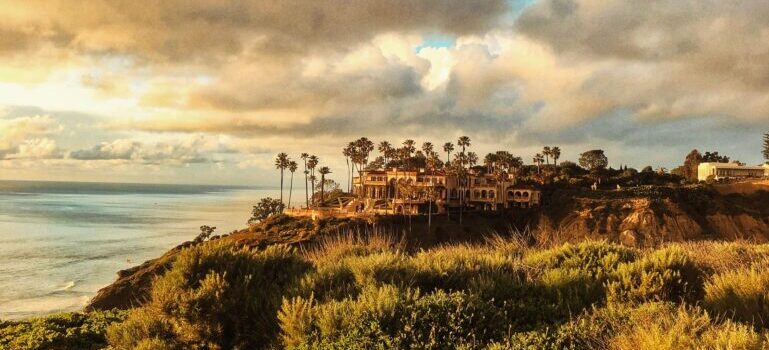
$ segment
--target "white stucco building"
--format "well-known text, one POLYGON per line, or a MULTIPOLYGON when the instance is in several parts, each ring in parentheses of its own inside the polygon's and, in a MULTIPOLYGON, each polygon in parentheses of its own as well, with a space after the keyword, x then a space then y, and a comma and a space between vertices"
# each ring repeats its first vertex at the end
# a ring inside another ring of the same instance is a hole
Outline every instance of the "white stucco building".
POLYGON ((749 166, 732 163, 719 163, 708 162, 704 163, 700 163, 698 167, 698 180, 703 181, 707 180, 711 175, 714 180, 727 179, 756 178, 760 178, 769 176, 769 165, 765 164, 762 166, 749 166))

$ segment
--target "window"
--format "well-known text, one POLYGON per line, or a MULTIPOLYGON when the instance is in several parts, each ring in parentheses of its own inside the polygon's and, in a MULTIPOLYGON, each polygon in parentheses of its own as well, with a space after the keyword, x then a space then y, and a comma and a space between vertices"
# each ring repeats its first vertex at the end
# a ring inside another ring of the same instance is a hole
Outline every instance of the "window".
POLYGON ((495 191, 491 190, 490 192, 489 190, 489 198, 494 199, 495 197, 495 191))

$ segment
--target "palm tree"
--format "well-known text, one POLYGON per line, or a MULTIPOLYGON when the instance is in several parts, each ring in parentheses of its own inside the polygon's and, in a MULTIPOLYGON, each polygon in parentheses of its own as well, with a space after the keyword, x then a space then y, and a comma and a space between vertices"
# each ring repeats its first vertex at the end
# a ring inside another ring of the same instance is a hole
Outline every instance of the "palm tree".
POLYGON ((378 150, 382 155, 384 159, 384 167, 386 170, 388 162, 388 161, 392 155, 392 150, 393 148, 390 142, 386 141, 381 141, 378 146, 378 150))
POLYGON ((469 166, 471 168, 477 165, 478 159, 478 157, 476 153, 474 152, 468 152, 467 155, 467 162, 469 166))
POLYGON ((425 157, 429 159, 433 152, 434 147, 432 143, 430 142, 423 142, 421 150, 422 150, 425 157))
POLYGON ((319 159, 316 155, 311 155, 308 159, 308 168, 310 172, 310 179, 311 187, 313 191, 313 196, 314 198, 315 184, 315 179, 316 181, 315 172, 315 168, 318 164, 319 163, 319 159))
POLYGON ((345 158, 347 166, 347 191, 350 192, 351 185, 352 179, 351 181, 351 176, 352 172, 350 166, 350 158, 352 154, 354 145, 351 141, 351 143, 349 143, 347 147, 343 148, 342 154, 346 157, 345 158))
POLYGON ((410 139, 408 139, 403 142, 403 149, 406 153, 406 158, 411 158, 416 150, 415 144, 416 144, 414 140, 410 139))
POLYGON ((324 166, 319 169, 319 173, 321 174, 321 198, 320 202, 322 206, 324 202, 324 195, 325 175, 326 175, 331 173, 330 169, 326 166, 324 166))
POLYGON ((288 208, 292 207, 291 206, 291 203, 293 186, 293 182, 294 172, 298 169, 298 165, 296 161, 291 160, 288 165, 288 168, 291 174, 290 187, 289 197, 288 204, 288 208))
POLYGON ((280 199, 281 204, 283 204, 283 190, 284 170, 288 167, 289 159, 286 153, 281 152, 276 156, 275 163, 276 168, 280 170, 281 177, 280 178, 280 184, 281 188, 280 199))
MULTIPOLYGON (((384 159, 384 165, 383 167, 386 172, 388 164, 388 160, 392 159, 394 152, 394 150, 390 142, 386 141, 381 141, 378 146, 378 150, 382 155, 384 159)), ((386 183, 385 188, 385 208, 387 213, 387 203, 389 203, 389 185, 390 184, 386 183)), ((386 181, 386 176, 385 179, 386 181)))
POLYGON ((557 146, 555 146, 551 148, 550 154, 554 161, 554 164, 557 168, 557 161, 560 157, 561 155, 561 151, 559 147, 557 146))
POLYGON ((450 159, 451 153, 454 149, 454 147, 453 143, 449 142, 447 142, 443 145, 443 149, 447 154, 447 160, 446 162, 447 166, 450 162, 450 159))
POLYGON ((304 162, 304 170, 303 172, 305 176, 305 180, 306 200, 306 207, 309 208, 309 201, 308 180, 308 176, 309 174, 307 162, 309 155, 308 153, 301 153, 300 157, 304 162))
POLYGON ((495 153, 490 153, 483 157, 483 165, 487 166, 486 167, 486 171, 490 174, 493 173, 499 160, 499 156, 495 153))
POLYGON ((545 159, 547 165, 549 165, 549 158, 551 154, 551 148, 548 146, 544 146, 542 154, 544 155, 545 159))
MULTIPOLYGON (((429 151, 427 159, 426 164, 430 170, 431 175, 435 176, 435 169, 439 160, 437 152, 432 151, 432 144, 428 142, 422 145, 425 150, 425 145, 429 144, 429 151)), ((430 231, 431 227, 432 207, 435 193, 434 190, 434 183, 433 181, 429 187, 428 198, 428 232, 430 231)))
MULTIPOLYGON (((471 144, 471 139, 467 136, 461 136, 458 140, 457 145, 462 148, 461 157, 459 158, 464 161, 460 163, 462 170, 461 172, 462 176, 462 185, 466 181, 464 171, 464 164, 467 160, 465 156, 466 147, 469 147, 471 144)), ((465 199, 465 191, 464 186, 461 187, 460 202, 460 225, 462 224, 463 218, 463 211, 465 199)))
POLYGON ((541 172, 541 168, 540 170, 541 165, 544 161, 544 158, 542 154, 538 153, 533 157, 533 161, 537 166, 537 170, 539 175, 541 172))

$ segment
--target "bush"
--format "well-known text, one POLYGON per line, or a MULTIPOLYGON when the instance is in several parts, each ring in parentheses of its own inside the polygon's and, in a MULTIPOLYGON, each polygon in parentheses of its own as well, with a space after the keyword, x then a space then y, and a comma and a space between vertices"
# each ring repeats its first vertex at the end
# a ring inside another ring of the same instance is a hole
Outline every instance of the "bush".
POLYGON ((516 259, 502 252, 476 247, 460 245, 443 247, 417 253, 412 259, 416 273, 414 285, 424 291, 442 290, 447 291, 460 291, 472 289, 483 294, 487 298, 501 299, 510 296, 498 293, 504 291, 483 288, 483 280, 491 280, 503 287, 512 288, 516 285, 522 284, 526 277, 525 273, 516 259))
POLYGON ((462 292, 448 293, 440 291, 422 296, 417 290, 400 289, 391 285, 377 288, 366 288, 357 300, 348 299, 340 302, 335 301, 318 305, 311 299, 284 300, 279 316, 282 332, 283 345, 290 349, 322 348, 339 349, 384 348, 415 349, 478 348, 491 340, 500 338, 507 333, 505 312, 478 298, 462 292))
POLYGON ((761 326, 769 326, 769 271, 751 268, 751 269, 731 271, 713 276, 705 285, 704 305, 710 310, 716 313, 732 317, 736 320, 754 323, 761 326))
POLYGON ((659 304, 649 304, 634 312, 630 320, 610 343, 610 348, 619 350, 634 349, 764 349, 768 345, 762 336, 754 331, 749 327, 730 322, 714 323, 707 313, 698 308, 682 306, 677 308, 669 305, 659 304))
POLYGON ((238 248, 216 241, 201 246, 186 249, 179 256, 171 269, 154 283, 149 303, 131 313, 126 322, 111 329, 109 335, 110 344, 118 349, 130 349, 145 344, 161 344, 169 348, 261 348, 273 343, 278 331, 276 314, 283 296, 311 266, 287 247, 273 246, 261 252, 238 248))
POLYGON ((28 321, 10 322, 0 322, 0 349, 29 350, 39 350, 100 349, 106 346, 105 332, 110 325, 121 321, 125 318, 127 312, 115 310, 89 313, 66 313, 33 319, 28 321))
POLYGON ((636 257, 636 251, 632 249, 620 245, 603 242, 587 241, 575 245, 567 243, 559 247, 547 250, 532 253, 524 258, 524 262, 530 265, 544 269, 565 268, 583 271, 597 279, 604 279, 608 273, 616 269, 620 264, 633 261, 636 257))
POLYGON ((622 264, 612 273, 606 286, 608 301, 613 302, 679 301, 694 301, 702 294, 702 278, 700 272, 683 250, 677 247, 671 247, 651 252, 638 261, 622 264))

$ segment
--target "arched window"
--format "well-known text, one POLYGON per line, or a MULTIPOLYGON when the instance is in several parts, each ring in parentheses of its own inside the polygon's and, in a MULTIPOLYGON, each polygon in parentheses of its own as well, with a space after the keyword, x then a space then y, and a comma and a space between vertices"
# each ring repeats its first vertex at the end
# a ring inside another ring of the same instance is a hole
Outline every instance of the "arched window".
POLYGON ((507 195, 509 198, 513 198, 514 197, 514 193, 513 191, 509 191, 508 190, 507 195))
POLYGON ((486 190, 482 190, 481 194, 481 198, 485 198, 483 199, 487 198, 487 192, 486 190))
POLYGON ((529 196, 529 192, 523 192, 523 196, 524 198, 528 198, 529 196))
POLYGON ((480 192, 477 190, 474 192, 475 198, 479 198, 480 196, 480 192))
POLYGON ((490 192, 489 190, 489 198, 494 199, 495 197, 495 191, 491 190, 490 192))

